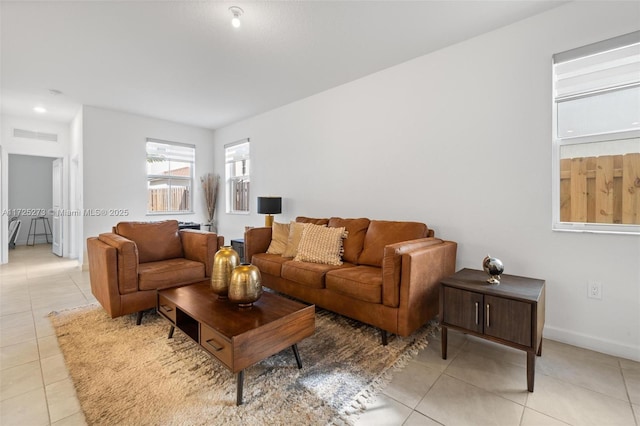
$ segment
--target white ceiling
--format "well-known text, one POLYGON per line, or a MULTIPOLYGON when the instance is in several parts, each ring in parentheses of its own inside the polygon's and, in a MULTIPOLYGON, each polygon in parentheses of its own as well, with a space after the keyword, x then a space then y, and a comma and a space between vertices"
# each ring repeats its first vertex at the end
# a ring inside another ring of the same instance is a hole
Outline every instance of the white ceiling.
POLYGON ((69 122, 82 104, 130 112, 208 128, 216 128, 297 100, 506 25, 563 4, 559 1, 241 1, 232 2, 211 1, 2 1, 0 5, 1 23, 1 113, 34 117, 33 107, 40 103, 49 111, 37 118, 69 122), (231 14, 228 9, 232 4, 244 8, 241 28, 235 29, 230 25, 231 14), (58 89, 62 95, 51 95, 49 89, 58 89))

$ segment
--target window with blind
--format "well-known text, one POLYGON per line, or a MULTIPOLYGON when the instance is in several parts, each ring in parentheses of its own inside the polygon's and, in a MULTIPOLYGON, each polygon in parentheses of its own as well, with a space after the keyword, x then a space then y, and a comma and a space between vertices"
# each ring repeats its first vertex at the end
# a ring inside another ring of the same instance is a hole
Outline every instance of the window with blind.
POLYGON ((553 230, 640 234, 640 31, 553 55, 554 94, 553 177, 553 230))
POLYGON ((250 143, 248 138, 231 144, 225 145, 225 164, 226 186, 226 213, 249 213, 250 169, 250 143))
POLYGON ((193 184, 195 157, 195 145, 190 145, 147 138, 146 146, 147 184, 147 192, 148 196, 147 209, 147 214, 186 213, 193 213, 193 184))

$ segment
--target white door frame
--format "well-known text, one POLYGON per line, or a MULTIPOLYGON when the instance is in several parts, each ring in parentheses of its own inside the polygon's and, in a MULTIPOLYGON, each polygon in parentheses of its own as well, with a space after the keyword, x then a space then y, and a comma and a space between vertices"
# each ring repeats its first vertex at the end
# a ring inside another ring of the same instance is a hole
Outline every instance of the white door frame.
POLYGON ((63 190, 63 170, 64 163, 63 158, 57 158, 53 160, 52 171, 52 240, 52 252, 56 255, 62 257, 63 255, 63 237, 65 233, 65 226, 62 214, 64 197, 63 190))

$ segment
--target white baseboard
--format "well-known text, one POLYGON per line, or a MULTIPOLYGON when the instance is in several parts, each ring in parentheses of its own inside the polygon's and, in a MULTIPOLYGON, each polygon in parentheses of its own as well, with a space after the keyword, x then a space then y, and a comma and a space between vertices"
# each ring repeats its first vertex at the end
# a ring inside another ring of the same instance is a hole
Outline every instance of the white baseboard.
POLYGON ((640 362, 640 346, 633 346, 610 340, 571 331, 555 327, 544 326, 543 337, 549 339, 599 352, 631 360, 640 362))

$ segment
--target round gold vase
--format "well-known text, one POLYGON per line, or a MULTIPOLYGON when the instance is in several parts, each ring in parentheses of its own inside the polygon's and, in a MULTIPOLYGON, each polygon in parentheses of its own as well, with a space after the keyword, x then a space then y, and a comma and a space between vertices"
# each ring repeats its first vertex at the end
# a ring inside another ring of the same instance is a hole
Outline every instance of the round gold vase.
POLYGON ((228 293, 230 281, 233 269, 240 264, 240 259, 238 253, 230 246, 223 246, 218 250, 214 256, 211 280, 211 287, 213 292, 218 295, 218 298, 224 299, 228 297, 228 293))
POLYGON ((229 301, 236 303, 241 307, 249 307, 262 296, 261 274, 259 269, 253 265, 244 263, 234 268, 232 272, 228 293, 229 301))

